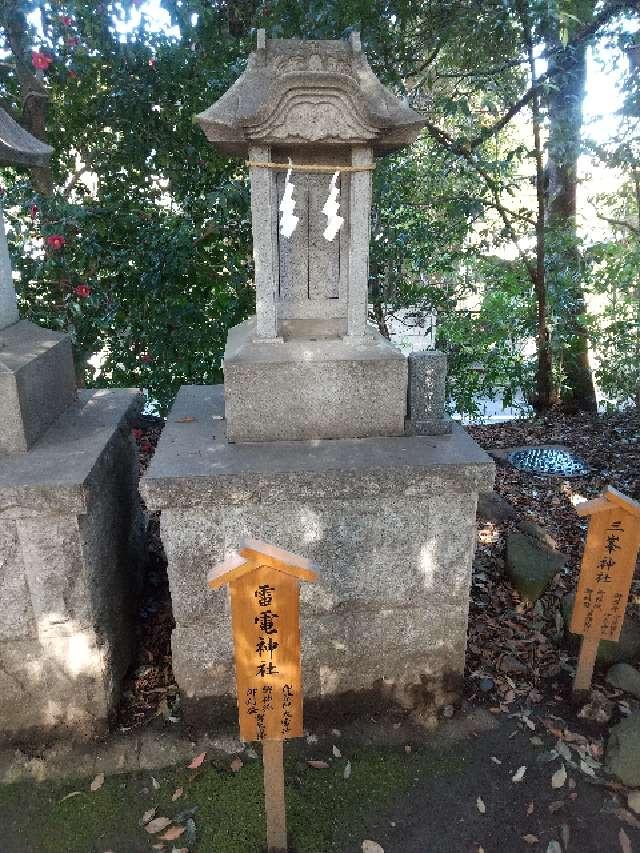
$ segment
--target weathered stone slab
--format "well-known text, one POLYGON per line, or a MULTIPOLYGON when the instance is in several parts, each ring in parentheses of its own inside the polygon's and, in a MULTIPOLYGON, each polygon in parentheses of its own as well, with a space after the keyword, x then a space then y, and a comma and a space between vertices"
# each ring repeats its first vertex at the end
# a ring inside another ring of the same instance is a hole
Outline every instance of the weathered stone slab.
POLYGON ((263 501, 323 500, 330 496, 337 500, 401 494, 410 497, 441 495, 446 491, 465 494, 491 490, 496 469, 490 459, 460 426, 456 425, 451 436, 369 438, 328 441, 297 441, 235 445, 226 443, 223 386, 183 386, 168 417, 160 445, 141 484, 144 497, 152 508, 225 507, 263 501))
POLYGON ((208 590, 206 570, 249 535, 311 558, 322 567, 319 582, 301 586, 303 671, 309 698, 337 696, 349 691, 379 691, 406 706, 451 701, 453 685, 459 686, 464 660, 471 562, 475 545, 475 510, 478 491, 493 487, 494 465, 460 427, 447 437, 403 437, 236 445, 225 443, 221 388, 191 386, 181 389, 151 465, 140 486, 149 508, 162 509, 161 532, 166 551, 176 627, 172 642, 174 671, 188 708, 198 706, 200 716, 209 699, 228 699, 234 690, 228 592, 208 590))
POLYGON ((408 415, 411 431, 418 435, 437 435, 451 432, 452 426, 450 419, 445 418, 447 359, 446 353, 435 350, 421 350, 410 353, 408 357, 408 415))
POLYGON ((23 319, 0 331, 0 398, 3 402, 2 427, 0 431, 0 453, 27 451, 73 400, 75 396, 75 377, 70 339, 66 335, 39 327, 23 319))
POLYGON ((225 384, 225 411, 228 441, 251 442, 343 438, 403 434, 407 381, 407 367, 405 357, 371 328, 364 337, 337 339, 292 339, 277 343, 256 341, 255 320, 250 320, 230 330, 224 360, 225 384))
POLYGON ((0 737, 24 736, 44 730, 51 733, 60 728, 75 734, 90 734, 102 730, 113 708, 134 647, 134 618, 140 578, 141 516, 137 494, 137 460, 128 422, 142 403, 136 390, 80 391, 77 400, 29 452, 0 456, 0 587, 5 605, 0 616, 0 737))

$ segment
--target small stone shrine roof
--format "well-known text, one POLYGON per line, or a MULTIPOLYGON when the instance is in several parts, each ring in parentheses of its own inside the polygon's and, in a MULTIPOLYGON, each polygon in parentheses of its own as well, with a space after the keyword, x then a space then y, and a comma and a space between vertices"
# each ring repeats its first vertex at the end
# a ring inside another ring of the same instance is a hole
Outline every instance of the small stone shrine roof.
POLYGON ((30 167, 47 165, 53 150, 50 146, 42 142, 14 121, 8 113, 0 107, 0 166, 12 166, 17 165, 30 167))
POLYGON ((250 145, 324 144, 339 145, 369 144, 378 153, 386 153, 411 143, 425 123, 422 117, 399 99, 377 79, 361 49, 359 33, 353 33, 349 41, 329 40, 266 39, 263 31, 258 31, 257 51, 250 54, 246 70, 221 98, 194 118, 211 142, 227 154, 246 155, 250 145))

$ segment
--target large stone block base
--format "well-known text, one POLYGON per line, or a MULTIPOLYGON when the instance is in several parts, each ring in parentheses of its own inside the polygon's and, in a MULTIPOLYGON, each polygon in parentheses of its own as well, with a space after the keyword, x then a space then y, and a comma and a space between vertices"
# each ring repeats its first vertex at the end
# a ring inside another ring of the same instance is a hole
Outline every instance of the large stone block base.
POLYGON ((223 411, 222 387, 182 387, 151 466, 140 487, 150 508, 161 510, 161 533, 166 550, 176 628, 173 637, 173 667, 187 708, 214 708, 234 694, 234 678, 228 592, 207 590, 206 571, 246 536, 262 539, 316 561, 320 567, 320 582, 301 586, 303 672, 307 701, 359 692, 389 697, 406 707, 436 706, 451 701, 463 675, 471 565, 475 544, 475 511, 478 492, 492 489, 495 466, 460 427, 449 436, 407 437, 236 445, 225 442, 223 411))
POLYGON ((279 341, 256 341, 255 318, 234 327, 229 333, 224 361, 225 383, 225 408, 228 441, 241 442, 346 438, 403 434, 407 391, 407 359, 375 330, 369 328, 365 337, 351 341, 345 337, 292 338, 279 341))
POLYGON ((128 422, 140 407, 139 394, 134 390, 81 391, 77 401, 49 428, 29 452, 0 455, 0 733, 0 739, 54 733, 88 735, 101 732, 113 710, 134 648, 134 626, 141 560, 142 527, 137 488, 137 460, 128 422))

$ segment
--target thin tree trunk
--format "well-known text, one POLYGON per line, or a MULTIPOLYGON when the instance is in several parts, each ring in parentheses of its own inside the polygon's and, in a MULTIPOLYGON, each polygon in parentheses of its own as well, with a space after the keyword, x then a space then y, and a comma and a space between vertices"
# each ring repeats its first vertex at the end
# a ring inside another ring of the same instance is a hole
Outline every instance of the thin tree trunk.
MULTIPOLYGON (((636 314, 635 351, 635 366, 636 378, 635 397, 634 401, 637 408, 640 409, 640 272, 636 278, 635 298, 636 296, 636 314)), ((634 167, 633 172, 637 219, 637 234, 640 235, 640 171, 634 167)), ((637 241, 640 237, 636 236, 637 241)))
MULTIPOLYGON (((537 210, 536 215, 536 262, 533 280, 537 309, 537 362, 535 388, 534 407, 537 411, 548 409, 554 402, 552 359, 549 330, 547 323, 547 292, 545 268, 545 181, 541 132, 542 121, 540 111, 539 97, 536 93, 532 99, 532 119, 535 157, 537 210)), ((532 87, 537 85, 537 76, 530 23, 527 13, 522 13, 532 87)))
MULTIPOLYGON (((560 57, 556 62, 553 87, 548 96, 549 129, 547 173, 548 183, 547 221, 547 273, 549 287, 553 289, 558 317, 556 332, 566 380, 566 399, 575 408, 593 412, 597 410, 596 396, 588 356, 588 339, 586 327, 586 308, 582 284, 582 261, 578 245, 576 225, 577 193, 577 166, 581 143, 582 109, 585 92, 586 60, 587 47, 584 42, 578 45, 569 53, 563 52, 559 21, 558 17, 550 24, 547 45, 560 57)), ((590 17, 593 12, 593 1, 582 3, 582 17, 590 17)))

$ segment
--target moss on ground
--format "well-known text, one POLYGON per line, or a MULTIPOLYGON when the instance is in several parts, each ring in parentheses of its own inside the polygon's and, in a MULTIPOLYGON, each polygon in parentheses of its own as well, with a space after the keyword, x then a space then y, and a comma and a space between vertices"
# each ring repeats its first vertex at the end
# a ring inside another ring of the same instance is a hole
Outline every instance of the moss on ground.
MULTIPOLYGON (((188 809, 196 808, 197 842, 190 848, 194 851, 214 853, 261 853, 264 843, 264 814, 261 763, 250 760, 237 774, 207 762, 196 772, 181 767, 153 773, 126 774, 108 777, 98 792, 89 791, 90 780, 17 784, 0 787, 0 849, 5 853, 134 853, 151 850, 157 839, 146 832, 140 823, 144 812, 157 805, 157 814, 173 818, 188 809), (185 788, 182 796, 173 803, 172 796, 178 787, 185 788), (81 793, 62 799, 74 790, 81 793), (152 785, 152 774, 160 787, 152 785)), ((420 750, 407 754, 402 749, 342 748, 351 765, 351 774, 345 779, 346 758, 334 759, 327 771, 307 767, 301 744, 287 746, 287 810, 292 847, 299 853, 326 853, 358 848, 369 816, 378 815, 394 806, 422 774, 454 774, 462 772, 463 762, 460 756, 420 750)), ((186 846, 182 837, 174 846, 186 846)), ((169 852, 173 844, 164 845, 169 852)))

